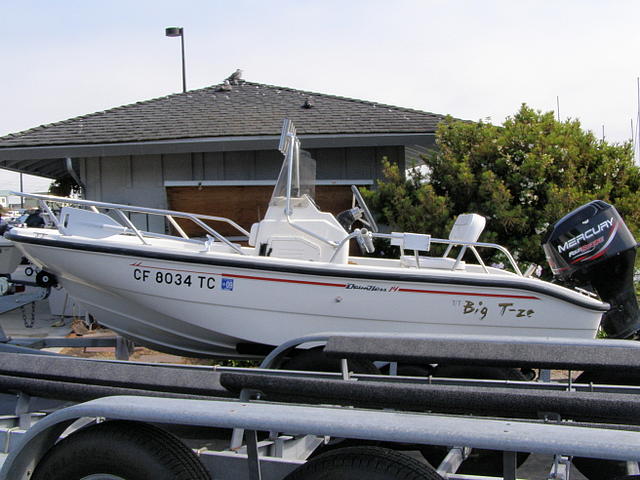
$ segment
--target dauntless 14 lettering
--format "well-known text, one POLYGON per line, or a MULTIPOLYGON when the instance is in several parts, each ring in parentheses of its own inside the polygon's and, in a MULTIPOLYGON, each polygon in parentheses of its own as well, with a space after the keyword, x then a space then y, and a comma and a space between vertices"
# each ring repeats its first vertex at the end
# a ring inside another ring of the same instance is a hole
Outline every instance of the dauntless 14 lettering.
POLYGON ((377 292, 398 292, 399 287, 395 286, 389 287, 381 287, 373 285, 367 284, 369 285, 362 285, 351 283, 345 285, 345 289, 363 290, 377 292))
POLYGON ((558 245, 558 249, 559 253, 563 253, 568 249, 578 246, 581 242, 586 242, 594 236, 604 232, 612 227, 614 223, 613 217, 609 219, 602 222, 596 226, 586 230, 586 231, 570 239, 562 245, 558 245))

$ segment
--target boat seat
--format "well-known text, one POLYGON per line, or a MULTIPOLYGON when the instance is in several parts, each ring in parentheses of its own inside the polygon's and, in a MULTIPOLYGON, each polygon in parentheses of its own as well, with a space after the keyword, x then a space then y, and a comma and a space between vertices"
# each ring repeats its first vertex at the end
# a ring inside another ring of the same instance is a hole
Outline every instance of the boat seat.
POLYGON ((401 266, 411 268, 425 268, 455 270, 465 270, 465 262, 460 261, 456 267, 456 259, 444 257, 435 257, 419 255, 405 255, 403 250, 412 250, 416 253, 422 251, 430 251, 431 239, 430 235, 409 233, 392 232, 391 244, 399 246, 402 252, 400 259, 401 266))
POLYGON ((449 240, 467 242, 477 242, 478 239, 486 224, 486 218, 477 214, 460 214, 457 218, 449 234, 449 240))
MULTIPOLYGON (((453 242, 460 242, 473 243, 477 242, 479 237, 483 231, 486 224, 486 218, 477 214, 460 214, 457 218, 449 234, 449 240, 453 242)), ((457 257, 457 259, 462 259, 467 249, 470 248, 477 254, 473 246, 462 245, 457 257)), ((452 243, 447 246, 443 257, 448 259, 448 257, 454 247, 460 244, 452 243)))
MULTIPOLYGON (((430 251, 431 239, 430 235, 392 232, 391 244, 399 246, 401 250, 400 262, 403 267, 457 270, 465 270, 466 264, 461 259, 468 246, 463 246, 458 256, 460 260, 456 266, 456 259, 448 256, 455 243, 450 244, 442 257, 436 257, 412 255, 405 255, 403 250, 413 250, 416 254, 420 251, 430 251)), ((453 242, 464 242, 472 243, 477 241, 485 226, 486 220, 483 216, 476 214, 461 214, 457 218, 449 234, 448 239, 453 242)))
POLYGON ((264 218, 259 222, 252 225, 248 243, 254 247, 255 255, 318 262, 330 262, 340 264, 347 264, 348 258, 348 246, 342 248, 336 253, 336 246, 349 236, 331 213, 320 211, 312 201, 306 196, 292 199, 293 211, 289 220, 285 214, 285 200, 280 198, 272 199, 264 218))
POLYGON ((268 242, 269 255, 274 257, 313 261, 317 261, 321 255, 321 251, 320 247, 307 239, 295 236, 273 235, 268 242))

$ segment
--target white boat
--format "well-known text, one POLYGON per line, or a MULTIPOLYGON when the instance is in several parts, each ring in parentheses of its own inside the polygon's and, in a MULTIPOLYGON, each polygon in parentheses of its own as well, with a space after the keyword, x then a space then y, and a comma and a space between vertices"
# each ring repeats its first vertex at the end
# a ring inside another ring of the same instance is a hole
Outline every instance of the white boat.
MULTIPOLYGON (((35 264, 52 275, 97 321, 122 335, 154 349, 192 356, 244 357, 293 338, 320 332, 372 332, 478 334, 549 337, 594 338, 609 304, 591 294, 534 278, 528 273, 522 274, 511 255, 501 246, 478 242, 485 218, 473 214, 460 216, 448 239, 435 239, 425 234, 375 232, 375 222, 355 187, 354 208, 336 217, 318 209, 313 200, 314 162, 300 152, 300 143, 291 124, 286 121, 279 148, 286 157, 265 217, 248 231, 225 218, 81 200, 22 194, 39 199, 41 207, 54 219, 55 229, 13 228, 6 236, 35 264), (354 240, 366 251, 373 251, 373 237, 399 245, 401 256, 392 259, 349 255, 349 241, 354 240), (126 211, 166 217, 167 227, 177 235, 164 235, 140 231, 127 217, 126 211), (479 249, 499 249, 510 262, 511 271, 484 265, 479 249), (234 243, 205 222, 226 222, 248 238, 248 245, 234 243), (189 238, 175 218, 196 222, 207 232, 207 240, 189 238), (439 243, 448 245, 445 256, 428 256, 431 245, 439 243), (365 226, 349 231, 353 219, 361 219, 365 226), (64 205, 56 217, 50 208, 52 204, 64 205)), ((603 230, 602 235, 620 235, 620 231, 603 230)), ((637 317, 625 322, 637 326, 637 317)))
POLYGON ((16 248, 12 242, 0 236, 0 275, 6 275, 12 273, 17 267, 19 265, 22 258, 22 253, 16 248))

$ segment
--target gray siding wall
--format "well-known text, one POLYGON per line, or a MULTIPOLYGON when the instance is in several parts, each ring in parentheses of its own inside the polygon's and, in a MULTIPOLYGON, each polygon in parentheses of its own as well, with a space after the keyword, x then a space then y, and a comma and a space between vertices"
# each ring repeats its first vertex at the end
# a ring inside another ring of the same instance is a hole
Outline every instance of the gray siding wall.
MULTIPOLYGON (((275 180, 278 176, 283 157, 278 151, 264 151, 211 152, 176 154, 98 157, 80 159, 80 176, 86 187, 86 199, 156 208, 167 208, 164 181, 221 180, 275 180)), ((310 150, 311 155, 317 160, 317 179, 378 179, 382 177, 381 160, 385 157, 404 166, 404 146, 387 147, 328 148, 310 150)), ((133 216, 132 219, 137 226, 155 231, 164 231, 164 222, 160 219, 133 216)))

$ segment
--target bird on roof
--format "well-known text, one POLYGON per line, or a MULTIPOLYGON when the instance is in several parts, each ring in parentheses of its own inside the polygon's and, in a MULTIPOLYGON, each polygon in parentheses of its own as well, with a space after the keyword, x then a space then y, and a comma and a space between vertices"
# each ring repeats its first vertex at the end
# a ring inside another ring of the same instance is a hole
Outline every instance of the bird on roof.
POLYGON ((228 81, 230 85, 239 85, 242 80, 242 69, 238 69, 228 77, 224 81, 228 81))
POLYGON ((216 88, 216 91, 231 91, 232 89, 231 85, 229 81, 230 80, 225 80, 223 83, 216 88))

